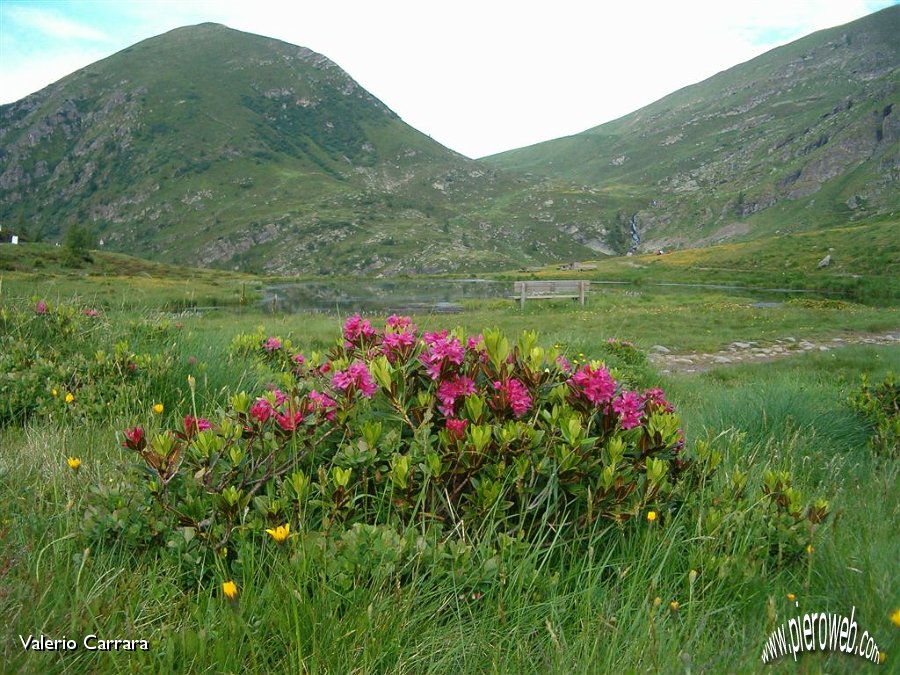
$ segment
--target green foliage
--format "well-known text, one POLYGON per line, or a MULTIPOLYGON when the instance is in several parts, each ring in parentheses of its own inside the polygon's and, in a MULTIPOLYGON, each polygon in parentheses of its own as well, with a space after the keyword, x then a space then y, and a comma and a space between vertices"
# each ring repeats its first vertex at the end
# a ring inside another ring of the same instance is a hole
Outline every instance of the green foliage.
POLYGON ((861 388, 850 397, 850 406, 866 418, 872 433, 868 442, 874 452, 882 456, 896 458, 900 453, 900 387, 893 372, 889 372, 883 381, 873 385, 869 383, 868 375, 863 374, 861 388))
POLYGON ((288 523, 297 532, 341 533, 356 525, 407 527, 418 521, 452 538, 502 533, 535 542, 551 527, 566 539, 604 519, 622 526, 652 505, 658 508, 670 501, 688 461, 679 455, 684 442, 677 417, 658 389, 639 394, 622 389, 599 363, 587 364, 573 374, 555 351, 539 347, 535 333, 525 333, 514 342, 495 329, 473 337, 447 331, 419 334, 407 318, 391 317, 382 333, 357 316, 346 322, 343 340, 327 354, 302 355, 288 340, 257 333, 235 337, 231 352, 260 360, 274 380, 268 393, 255 397, 243 392, 233 395, 226 409, 207 419, 189 416, 178 430, 147 431, 138 426, 125 432, 125 445, 140 456, 146 465, 147 489, 163 510, 173 515, 171 527, 188 527, 215 552, 224 548, 232 538, 260 538, 266 529, 288 523))
POLYGON ((12 424, 23 424, 33 417, 70 423, 106 420, 113 416, 133 413, 137 405, 150 399, 150 392, 158 390, 172 368, 173 358, 171 352, 135 353, 128 342, 138 335, 171 332, 174 328, 166 322, 135 322, 114 332, 102 314, 94 308, 69 305, 53 305, 37 299, 32 309, 24 309, 14 305, 0 308, 0 338, 3 348, 0 352, 0 427, 12 424))
POLYGON ((70 225, 66 230, 63 238, 64 258, 64 264, 71 266, 76 266, 83 262, 93 262, 89 252, 96 246, 96 236, 93 230, 88 226, 83 225, 76 222, 70 225))

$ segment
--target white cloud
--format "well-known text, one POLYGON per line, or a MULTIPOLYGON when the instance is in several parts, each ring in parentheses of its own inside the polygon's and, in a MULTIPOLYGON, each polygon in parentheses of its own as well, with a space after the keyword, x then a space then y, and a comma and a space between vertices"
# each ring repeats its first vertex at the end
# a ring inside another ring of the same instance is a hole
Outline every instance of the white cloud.
POLYGON ((32 6, 12 5, 6 10, 7 20, 12 20, 21 24, 26 27, 54 38, 69 40, 108 41, 109 37, 106 33, 89 25, 60 16, 55 12, 42 9, 32 6))

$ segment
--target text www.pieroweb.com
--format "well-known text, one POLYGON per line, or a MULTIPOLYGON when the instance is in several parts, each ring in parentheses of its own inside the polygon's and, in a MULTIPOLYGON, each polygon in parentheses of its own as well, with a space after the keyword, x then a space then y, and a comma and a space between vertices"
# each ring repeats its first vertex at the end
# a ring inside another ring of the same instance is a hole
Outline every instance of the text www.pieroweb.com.
POLYGON ((875 663, 879 663, 879 648, 873 637, 864 631, 859 635, 854 606, 849 618, 835 613, 809 613, 791 618, 772 633, 766 642, 762 652, 762 663, 770 663, 785 655, 792 655, 796 662, 798 654, 805 652, 824 651, 841 652, 862 657, 875 663))

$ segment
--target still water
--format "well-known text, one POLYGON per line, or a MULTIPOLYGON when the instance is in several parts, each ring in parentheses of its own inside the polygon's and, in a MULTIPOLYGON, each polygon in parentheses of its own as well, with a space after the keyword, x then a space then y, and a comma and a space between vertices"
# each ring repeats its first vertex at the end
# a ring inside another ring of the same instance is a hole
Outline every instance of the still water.
MULTIPOLYGON (((271 309, 274 301, 278 312, 314 312, 344 315, 355 312, 385 314, 395 313, 455 313, 462 310, 462 303, 467 300, 507 298, 513 300, 512 281, 501 281, 473 278, 469 279, 421 279, 314 281, 287 283, 264 288, 261 304, 264 308, 271 309)), ((745 289, 727 286, 694 284, 649 284, 634 286, 626 282, 591 281, 591 294, 601 293, 603 288, 631 288, 636 293, 653 289, 652 293, 676 293, 701 289, 733 291, 760 301, 760 306, 773 307, 788 297, 801 295, 808 291, 788 289, 745 289)))

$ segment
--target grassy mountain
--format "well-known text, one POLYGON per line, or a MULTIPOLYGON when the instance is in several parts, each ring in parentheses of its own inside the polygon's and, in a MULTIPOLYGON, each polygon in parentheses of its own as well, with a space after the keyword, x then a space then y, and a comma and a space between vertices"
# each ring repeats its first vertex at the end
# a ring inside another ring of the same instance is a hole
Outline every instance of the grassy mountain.
POLYGON ((629 249, 631 223, 637 224, 646 248, 698 245, 844 224, 898 208, 900 112, 896 111, 898 6, 850 24, 812 35, 673 94, 626 117, 577 135, 475 161, 454 153, 409 126, 326 57, 300 47, 210 24, 183 28, 152 38, 85 68, 16 103, 0 106, 0 224, 36 238, 57 239, 73 224, 91 224, 106 248, 172 263, 280 273, 353 273, 382 274, 504 268, 586 259, 629 249))
POLYGON ((18 102, 0 108, 0 221, 54 239, 73 223, 92 223, 107 247, 167 261, 282 272, 401 272, 509 265, 583 256, 591 251, 552 224, 526 216, 515 226, 498 217, 495 205, 527 183, 458 155, 412 128, 325 57, 304 48, 210 24, 179 29, 145 41, 75 73, 18 102))
POLYGON ((604 196, 603 216, 606 222, 634 217, 646 248, 704 244, 732 237, 749 237, 842 224, 899 208, 897 181, 900 171, 900 110, 897 106, 900 6, 894 6, 844 26, 818 32, 674 93, 622 118, 575 135, 485 158, 490 165, 588 186, 604 196))

